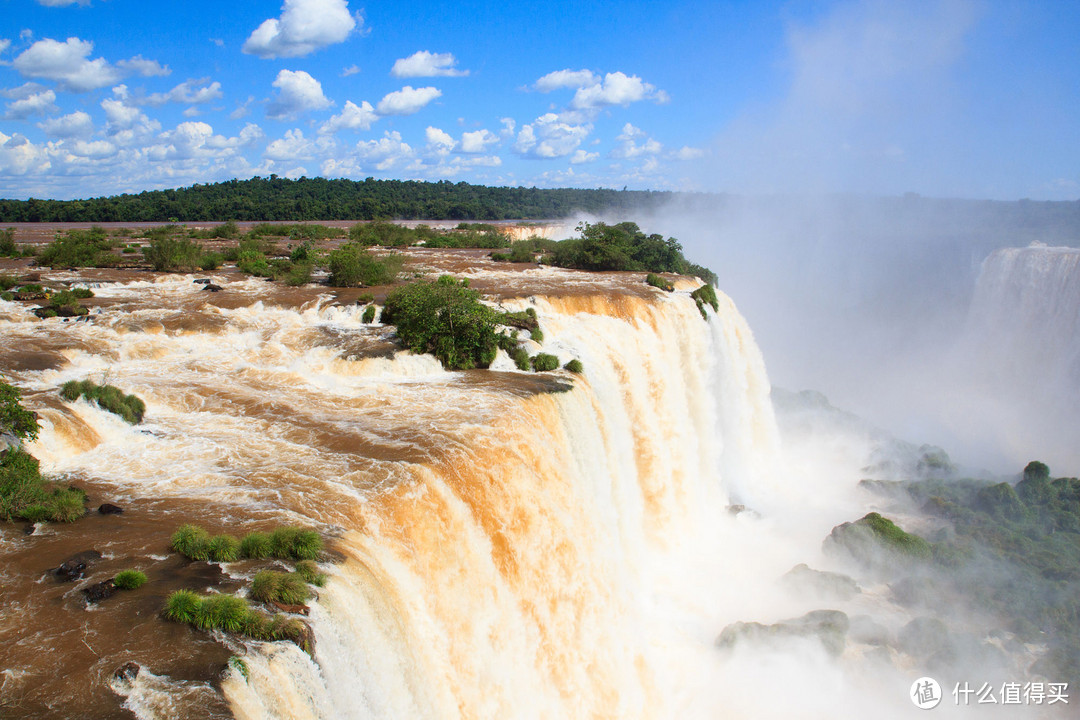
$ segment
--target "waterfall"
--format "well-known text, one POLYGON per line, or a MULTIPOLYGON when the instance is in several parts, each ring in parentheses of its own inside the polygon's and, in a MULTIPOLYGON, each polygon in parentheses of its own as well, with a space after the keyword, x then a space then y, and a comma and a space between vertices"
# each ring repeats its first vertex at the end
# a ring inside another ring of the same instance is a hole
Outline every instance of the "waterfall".
POLYGON ((986 434, 996 434, 1000 445, 1011 451, 1014 466, 1038 457, 1059 466, 1074 466, 1080 459, 1071 431, 1080 419, 1080 249, 1037 245, 1023 248, 1005 248, 994 251, 983 262, 970 309, 966 330, 959 344, 956 363, 963 381, 974 383, 974 392, 984 399, 972 418, 993 417, 986 434))
MULTIPOLYGON (((150 408, 145 424, 135 429, 87 402, 42 404, 42 437, 30 446, 47 471, 89 475, 115 486, 120 496, 204 500, 233 522, 271 517, 316 527, 329 534, 340 557, 310 614, 317 645, 313 659, 291 645, 245 643, 246 677, 231 671, 222 691, 238 718, 419 718, 670 717, 692 707, 709 715, 696 695, 702 663, 713 662, 723 577, 702 571, 734 520, 727 507, 735 502, 767 513, 786 493, 773 466, 779 446, 764 365, 749 328, 726 296, 705 322, 685 291, 585 292, 504 300, 507 307, 535 307, 548 340, 542 350, 584 362, 583 375, 557 374, 567 392, 530 374, 504 371, 445 372, 432 358, 385 352, 389 329, 361 323, 361 309, 330 306, 324 298, 293 308, 263 301, 261 281, 231 284, 227 291, 251 297, 232 308, 203 304, 189 277, 102 287, 96 293, 121 304, 87 323, 10 323, 5 334, 64 356, 57 366, 21 374, 22 385, 44 395, 69 379, 102 378, 142 397, 150 408)), ((777 576, 792 565, 787 556, 763 564, 777 576)))

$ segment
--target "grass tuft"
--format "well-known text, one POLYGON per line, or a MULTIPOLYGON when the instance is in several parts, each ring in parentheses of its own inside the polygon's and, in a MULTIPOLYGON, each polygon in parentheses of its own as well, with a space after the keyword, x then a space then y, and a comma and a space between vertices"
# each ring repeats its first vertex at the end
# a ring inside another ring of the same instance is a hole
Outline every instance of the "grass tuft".
POLYGON ((235 537, 226 534, 222 534, 213 537, 207 543, 207 552, 210 560, 217 562, 234 562, 240 558, 241 554, 241 544, 235 537))
POLYGON ((269 534, 258 532, 253 532, 244 536, 240 543, 240 552, 243 557, 253 559, 262 559, 270 557, 272 548, 269 534))
POLYGON ((277 572, 269 570, 264 570, 256 574, 251 587, 251 597, 261 602, 276 602, 292 605, 301 605, 311 596, 303 577, 298 574, 277 572))
POLYGON ((297 563, 296 568, 296 573, 306 582, 317 587, 323 587, 327 579, 327 575, 319 571, 315 563, 310 560, 304 560, 297 563))
POLYGON ((121 571, 114 577, 113 582, 117 588, 128 590, 133 590, 139 588, 147 582, 147 576, 140 571, 131 569, 121 571))
POLYGON ((322 540, 317 532, 292 526, 275 529, 270 537, 271 553, 274 557, 282 559, 313 560, 318 558, 322 550, 322 540))
POLYGON ((193 560, 209 560, 209 546, 210 539, 209 534, 203 529, 195 525, 184 524, 171 537, 171 549, 193 560))
POLYGON ((164 613, 165 617, 170 620, 190 624, 194 624, 201 608, 202 600, 198 594, 188 590, 181 590, 171 594, 168 599, 164 613))

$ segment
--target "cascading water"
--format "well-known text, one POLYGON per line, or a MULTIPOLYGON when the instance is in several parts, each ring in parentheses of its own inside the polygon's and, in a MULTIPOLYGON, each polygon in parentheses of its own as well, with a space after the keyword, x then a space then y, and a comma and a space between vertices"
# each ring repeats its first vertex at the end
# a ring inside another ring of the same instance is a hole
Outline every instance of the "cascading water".
POLYGON ((1035 245, 1024 248, 1005 248, 994 251, 985 259, 977 282, 966 329, 957 353, 960 376, 977 386, 973 389, 982 401, 977 411, 969 413, 976 427, 980 417, 991 418, 982 434, 994 436, 1010 456, 1011 465, 1023 464, 1036 457, 1060 466, 1075 466, 1080 459, 1072 432, 1080 418, 1080 249, 1035 245))
MULTIPOLYGON (((706 324, 687 295, 612 287, 502 301, 509 307, 535 306, 549 340, 543 350, 583 361, 586 373, 572 381, 510 371, 505 357, 490 371, 446 373, 431 358, 388 352, 387 329, 360 323, 361 309, 328 305, 323 299, 292 308, 266 299, 262 281, 229 283, 233 308, 208 303, 190 277, 98 287, 109 307, 87 323, 33 322, 14 303, 3 306, 7 347, 34 347, 56 359, 46 369, 22 371, 17 379, 39 402, 43 431, 31 448, 47 471, 100 480, 126 501, 147 497, 208 503, 221 522, 284 520, 315 526, 334 536, 333 548, 342 555, 309 618, 317 640, 314 660, 291 645, 251 643, 243 647, 249 677, 231 672, 222 688, 237 717, 668 717, 695 704, 684 687, 689 670, 712 653, 716 610, 706 611, 716 581, 682 575, 710 550, 702 542, 733 521, 726 508, 731 501, 764 509, 776 500, 776 434, 763 362, 747 326, 726 296, 706 324), (106 380, 142 397, 150 409, 145 424, 135 429, 83 400, 66 407, 53 400, 56 386, 85 377, 106 380)), ((178 516, 166 531, 191 518, 178 516)))

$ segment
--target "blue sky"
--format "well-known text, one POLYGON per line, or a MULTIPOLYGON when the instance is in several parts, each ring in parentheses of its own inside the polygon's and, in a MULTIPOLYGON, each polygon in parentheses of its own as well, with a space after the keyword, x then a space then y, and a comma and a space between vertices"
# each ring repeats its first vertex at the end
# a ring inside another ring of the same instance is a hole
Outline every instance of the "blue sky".
POLYGON ((0 0, 0 196, 73 198, 263 175, 443 179, 498 185, 617 187, 745 192, 842 192, 1034 199, 1080 199, 1080 3, 960 0, 789 2, 368 2, 336 0, 137 2, 133 0, 0 0))

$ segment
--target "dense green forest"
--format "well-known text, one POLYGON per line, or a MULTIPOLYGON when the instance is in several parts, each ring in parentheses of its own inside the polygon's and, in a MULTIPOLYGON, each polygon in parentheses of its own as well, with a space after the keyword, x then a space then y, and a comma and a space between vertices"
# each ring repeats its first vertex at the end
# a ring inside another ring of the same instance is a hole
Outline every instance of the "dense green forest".
POLYGON ((303 221, 314 220, 437 219, 468 220, 541 219, 567 217, 579 211, 595 212, 653 208, 671 199, 673 192, 596 189, 546 189, 519 187, 491 187, 446 181, 430 182, 367 179, 361 182, 343 179, 303 178, 293 180, 272 176, 180 188, 81 200, 0 200, 0 222, 177 222, 239 220, 303 221))

